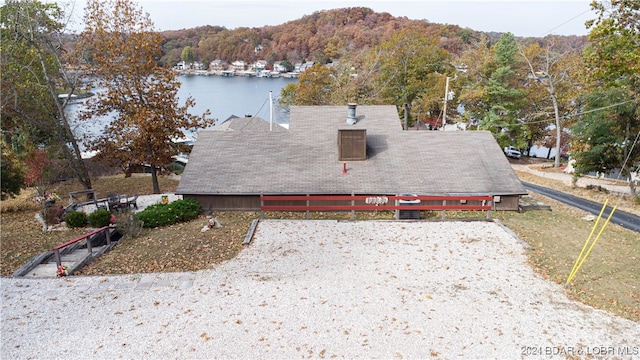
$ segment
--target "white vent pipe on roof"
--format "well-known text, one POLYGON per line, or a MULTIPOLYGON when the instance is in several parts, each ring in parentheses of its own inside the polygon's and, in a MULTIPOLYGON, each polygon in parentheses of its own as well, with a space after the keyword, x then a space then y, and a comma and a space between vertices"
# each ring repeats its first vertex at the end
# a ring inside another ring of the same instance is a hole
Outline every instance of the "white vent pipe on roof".
POLYGON ((357 122, 356 112, 356 108, 357 104, 353 103, 349 103, 348 106, 348 111, 347 124, 353 125, 354 124, 357 122))

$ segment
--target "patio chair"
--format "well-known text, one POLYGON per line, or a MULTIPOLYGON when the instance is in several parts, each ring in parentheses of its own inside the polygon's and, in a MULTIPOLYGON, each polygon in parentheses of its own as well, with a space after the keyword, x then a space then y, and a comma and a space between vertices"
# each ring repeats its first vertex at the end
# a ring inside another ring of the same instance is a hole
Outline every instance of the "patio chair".
POLYGON ((107 204, 101 201, 102 202, 98 202, 96 198, 94 196, 93 201, 93 202, 97 210, 103 209, 104 210, 109 210, 107 204))
POLYGON ((130 208, 132 207, 137 210, 138 210, 137 202, 138 194, 135 194, 132 199, 127 198, 124 206, 128 207, 126 208, 130 208))
POLYGON ((121 196, 117 193, 112 192, 107 194, 107 198, 108 207, 110 211, 118 211, 121 207, 122 205, 120 201, 121 196))

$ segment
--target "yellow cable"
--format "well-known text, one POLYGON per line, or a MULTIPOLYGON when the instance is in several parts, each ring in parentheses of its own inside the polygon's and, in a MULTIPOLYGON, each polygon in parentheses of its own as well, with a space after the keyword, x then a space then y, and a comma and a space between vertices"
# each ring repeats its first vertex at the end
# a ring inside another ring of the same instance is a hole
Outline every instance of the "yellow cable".
POLYGON ((570 281, 570 280, 574 275, 577 270, 576 268, 582 257, 586 248, 589 243, 606 207, 609 199, 607 198, 604 203, 600 212, 593 226, 588 238, 585 242, 579 255, 575 261, 571 271, 567 279, 566 283, 567 285, 570 281))
MULTIPOLYGON (((612 216, 616 209, 616 206, 614 206, 606 221, 600 230, 600 231, 582 260, 576 270, 576 274, 577 272, 584 262, 589 255, 596 242, 598 241, 602 233, 609 222, 612 216)), ((570 280, 574 279, 572 277, 570 280)))

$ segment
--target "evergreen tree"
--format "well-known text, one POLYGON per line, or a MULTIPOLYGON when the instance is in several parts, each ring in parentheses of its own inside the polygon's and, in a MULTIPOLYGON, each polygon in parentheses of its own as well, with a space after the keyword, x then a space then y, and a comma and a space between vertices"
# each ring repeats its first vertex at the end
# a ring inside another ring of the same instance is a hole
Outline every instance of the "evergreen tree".
POLYGON ((523 111, 526 101, 526 93, 523 88, 525 76, 520 73, 520 63, 517 57, 518 47, 514 37, 511 33, 505 33, 500 38, 498 42, 487 51, 480 47, 474 49, 472 54, 466 56, 474 58, 480 65, 465 76, 468 85, 461 96, 461 101, 472 120, 479 122, 479 127, 492 132, 502 147, 513 145, 519 148, 523 148, 527 142, 523 126, 523 111))

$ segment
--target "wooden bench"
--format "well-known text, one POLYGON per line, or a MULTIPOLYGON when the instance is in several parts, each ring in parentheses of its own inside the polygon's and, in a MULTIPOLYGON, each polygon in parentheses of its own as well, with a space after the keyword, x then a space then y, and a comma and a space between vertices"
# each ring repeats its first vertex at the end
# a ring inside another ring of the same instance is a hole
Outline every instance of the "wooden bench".
POLYGON ((85 190, 77 191, 73 192, 69 192, 69 203, 72 204, 84 205, 93 203, 93 200, 96 199, 96 191, 93 189, 89 189, 85 190), (80 199, 84 195, 85 199, 80 199))

